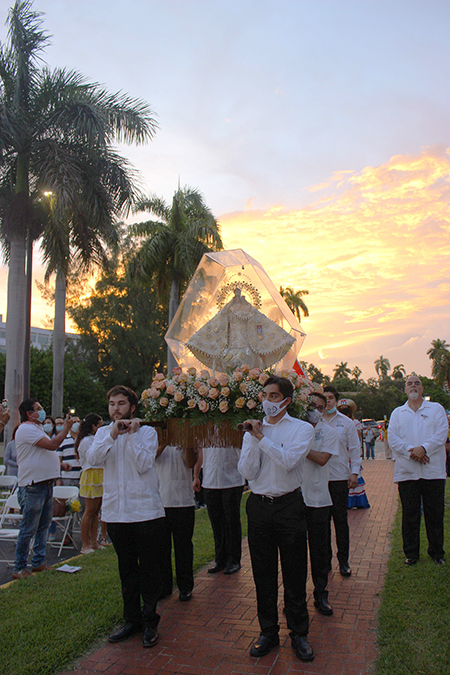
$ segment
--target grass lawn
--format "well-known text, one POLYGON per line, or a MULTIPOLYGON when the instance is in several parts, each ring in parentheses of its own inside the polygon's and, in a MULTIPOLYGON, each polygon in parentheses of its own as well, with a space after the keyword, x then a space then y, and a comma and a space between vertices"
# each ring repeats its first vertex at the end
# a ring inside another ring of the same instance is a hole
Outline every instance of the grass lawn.
MULTIPOLYGON (((376 675, 445 675, 450 673, 450 555, 445 566, 437 566, 427 554, 427 541, 422 517, 421 544, 421 557, 416 566, 405 567, 401 536, 401 506, 397 516, 393 533, 392 548, 379 616, 379 643, 380 655, 376 665, 376 675)), ((450 486, 447 485, 446 499, 444 540, 448 549, 450 545, 450 486)))
MULTIPOLYGON (((82 566, 82 570, 74 574, 53 572, 34 575, 25 581, 16 582, 0 590, 1 615, 0 624, 0 674, 5 675, 49 675, 65 668, 75 659, 88 651, 96 641, 105 636, 122 617, 122 603, 116 556, 112 547, 78 558, 73 564, 82 566)), ((214 558, 214 542, 206 509, 197 510, 194 534, 194 572, 214 558)), ((244 510, 248 492, 242 498, 241 514, 244 537, 247 533, 247 520, 244 510)))

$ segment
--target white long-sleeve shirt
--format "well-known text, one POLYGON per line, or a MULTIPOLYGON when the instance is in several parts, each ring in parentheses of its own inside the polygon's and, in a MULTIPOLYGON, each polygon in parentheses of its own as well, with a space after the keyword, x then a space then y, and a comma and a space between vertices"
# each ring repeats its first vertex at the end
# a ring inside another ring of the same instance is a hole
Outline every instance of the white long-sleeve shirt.
POLYGON ((314 436, 309 449, 319 452, 325 452, 333 455, 326 464, 322 466, 307 458, 304 463, 301 488, 304 501, 307 506, 316 508, 320 508, 333 505, 328 486, 329 478, 329 465, 334 456, 338 456, 339 452, 338 447, 338 437, 334 430, 322 420, 314 427, 314 436))
POLYGON ((91 445, 86 452, 86 457, 91 466, 103 466, 104 470, 102 513, 102 520, 106 522, 139 522, 151 520, 166 516, 159 491, 159 483, 155 465, 155 459, 158 446, 157 430, 148 426, 142 426, 137 432, 122 434, 115 441, 110 435, 112 424, 98 430, 91 445))
POLYGON ((347 480, 351 473, 359 475, 361 449, 360 442, 353 420, 337 411, 335 415, 328 420, 324 419, 325 423, 329 425, 337 434, 339 443, 338 448, 339 452, 338 456, 333 456, 329 461, 330 481, 347 480))
POLYGON ((226 489, 245 485, 244 481, 238 470, 238 464, 241 452, 239 448, 227 447, 205 447, 203 450, 203 472, 202 487, 209 489, 226 489))
POLYGON ((418 410, 414 412, 407 402, 402 406, 396 408, 391 414, 388 432, 389 444, 395 453, 395 459, 394 482, 423 479, 446 479, 446 460, 445 443, 448 433, 448 423, 444 408, 438 403, 424 400, 418 410), (430 462, 426 464, 422 464, 410 457, 409 449, 423 445, 429 458, 430 462))
POLYGON ((242 476, 248 480, 250 488, 254 493, 273 497, 281 496, 295 490, 301 486, 302 478, 302 465, 312 441, 314 429, 310 424, 292 417, 287 413, 275 424, 270 424, 264 418, 262 432, 264 436, 260 441, 249 433, 245 433, 238 469, 242 476))

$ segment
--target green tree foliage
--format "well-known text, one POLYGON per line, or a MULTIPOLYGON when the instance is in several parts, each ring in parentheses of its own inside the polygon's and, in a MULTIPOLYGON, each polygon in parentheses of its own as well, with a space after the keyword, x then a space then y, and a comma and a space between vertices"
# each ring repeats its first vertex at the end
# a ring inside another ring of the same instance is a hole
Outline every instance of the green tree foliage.
POLYGON ((342 378, 346 378, 348 377, 346 376, 351 374, 351 370, 348 366, 348 362, 342 362, 339 364, 337 364, 333 370, 334 374, 334 378, 332 379, 342 378))
POLYGON ((309 310, 307 306, 304 301, 302 296, 310 294, 308 290, 301 290, 295 291, 292 287, 288 287, 284 288, 281 285, 279 290, 280 294, 283 298, 290 309, 297 318, 300 323, 301 319, 301 315, 302 311, 305 317, 309 317, 309 310))
POLYGON ((374 362, 376 373, 380 379, 386 378, 391 367, 389 360, 382 355, 374 362))
MULTIPOLYGON (((65 352, 64 406, 64 411, 73 406, 79 415, 83 416, 90 412, 96 412, 103 415, 107 415, 106 389, 93 375, 86 362, 86 356, 78 343, 70 341, 65 352)), ((30 390, 32 398, 37 398, 47 412, 50 413, 52 392, 53 356, 51 345, 48 349, 41 349, 31 346, 30 390)), ((5 355, 0 353, 0 376, 1 388, 4 389, 5 369, 5 355)))
POLYGON ((445 340, 437 339, 432 341, 432 346, 427 352, 427 354, 432 361, 432 376, 439 386, 444 387, 450 392, 450 346, 445 340))
POLYGON ((107 390, 118 383, 129 386, 139 394, 151 381, 155 370, 161 370, 165 362, 164 335, 167 329, 167 315, 158 298, 157 291, 142 284, 138 278, 127 276, 127 265, 133 246, 131 240, 123 240, 121 247, 123 255, 119 258, 113 256, 110 261, 109 269, 103 272, 95 287, 94 293, 87 298, 82 298, 83 289, 69 301, 68 312, 81 334, 80 343, 86 354, 87 362, 91 371, 99 380, 107 390))

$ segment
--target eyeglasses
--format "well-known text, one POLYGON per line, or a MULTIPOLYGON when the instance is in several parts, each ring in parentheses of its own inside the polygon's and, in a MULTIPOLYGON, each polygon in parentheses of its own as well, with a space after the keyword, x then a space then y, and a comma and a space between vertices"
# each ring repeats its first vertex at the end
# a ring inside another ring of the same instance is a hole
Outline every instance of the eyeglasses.
POLYGON ((324 412, 326 407, 325 405, 320 405, 322 404, 317 405, 317 403, 314 408, 320 412, 324 412))
POLYGON ((406 383, 406 386, 421 386, 422 383, 419 381, 414 381, 412 382, 410 381, 406 383))

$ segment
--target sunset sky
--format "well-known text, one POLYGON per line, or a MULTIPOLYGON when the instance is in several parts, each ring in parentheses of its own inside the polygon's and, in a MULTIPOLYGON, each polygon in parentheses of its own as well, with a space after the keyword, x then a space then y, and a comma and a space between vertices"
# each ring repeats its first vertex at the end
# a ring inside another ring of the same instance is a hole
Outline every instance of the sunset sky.
MULTIPOLYGON (((152 143, 142 148, 120 148, 141 172, 143 190, 170 199, 179 182, 199 188, 220 222, 226 248, 242 248, 263 265, 275 284, 310 290, 307 300, 311 316, 302 322, 307 336, 300 357, 330 373, 341 360, 361 367, 366 378, 375 375, 373 362, 382 354, 391 361, 429 376, 431 363, 425 353, 434 338, 449 339, 450 259, 450 138, 449 49, 450 5, 447 0, 239 0, 76 0, 36 0, 34 7, 45 12, 45 29, 54 36, 44 58, 51 67, 64 66, 81 71, 89 80, 102 82, 112 91, 123 90, 150 103, 161 127, 152 143)), ((52 311, 34 290, 32 325, 40 325, 52 311)), ((0 313, 6 314, 6 268, 0 269, 0 313)), ((0 0, 0 23, 12 2, 0 0)), ((4 42, 7 30, 1 25, 0 38, 4 42)), ((36 278, 43 274, 37 263, 36 278)))

